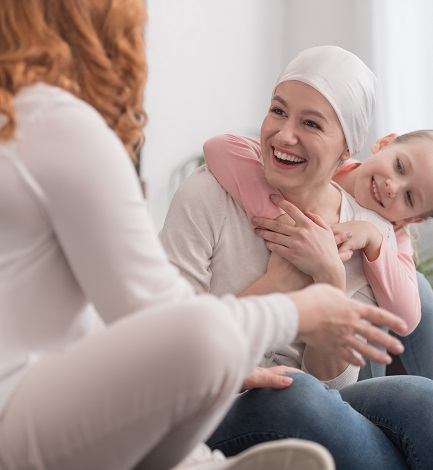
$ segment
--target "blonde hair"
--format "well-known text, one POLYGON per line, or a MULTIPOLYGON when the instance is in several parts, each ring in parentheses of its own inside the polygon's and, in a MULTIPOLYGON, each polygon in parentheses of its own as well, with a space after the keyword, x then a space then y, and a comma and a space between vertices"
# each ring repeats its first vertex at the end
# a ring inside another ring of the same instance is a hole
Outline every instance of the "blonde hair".
POLYGON ((22 87, 39 82, 61 87, 87 102, 97 110, 122 141, 134 161, 143 140, 142 131, 146 118, 142 105, 143 90, 147 75, 144 46, 144 27, 146 18, 143 0, 0 0, 0 111, 6 118, 5 123, 0 129, 0 141, 14 137, 15 127, 14 96, 22 87))
POLYGON ((397 136, 394 141, 395 143, 399 143, 404 142, 415 139, 428 139, 433 140, 433 130, 429 129, 422 129, 424 130, 419 130, 413 131, 403 134, 397 136))

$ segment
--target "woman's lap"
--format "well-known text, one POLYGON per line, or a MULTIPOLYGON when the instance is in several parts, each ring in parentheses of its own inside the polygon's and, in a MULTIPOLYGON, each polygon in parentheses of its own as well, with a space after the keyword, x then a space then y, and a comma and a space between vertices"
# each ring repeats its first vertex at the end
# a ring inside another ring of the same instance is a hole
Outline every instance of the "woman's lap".
POLYGON ((0 418, 0 469, 35 468, 70 470, 89 468, 109 470, 135 467, 138 461, 143 461, 144 468, 159 469, 170 468, 183 459, 198 442, 204 439, 221 419, 242 379, 246 351, 240 329, 235 327, 229 311, 224 313, 217 304, 201 299, 181 304, 161 305, 130 316, 63 352, 43 359, 28 372, 10 398, 0 418), (234 361, 232 344, 240 345, 234 361), (197 350, 207 351, 205 355, 197 355, 197 350), (212 314, 203 316, 204 311, 212 314))
POLYGON ((417 423, 421 418, 424 429, 433 422, 432 412, 423 413, 423 408, 433 403, 433 384, 429 380, 417 377, 390 377, 360 382, 348 387, 341 392, 330 390, 308 374, 293 374, 295 380, 288 389, 280 390, 263 389, 253 390, 239 396, 224 420, 208 441, 212 448, 221 450, 229 456, 260 442, 290 437, 307 439, 320 443, 329 449, 336 460, 337 468, 366 469, 400 469, 407 468, 405 457, 395 446, 401 446, 402 451, 416 462, 421 459, 424 466, 416 468, 433 468, 432 460, 422 448, 431 448, 430 439, 424 435, 417 423), (374 423, 382 422, 379 428, 364 416, 370 417, 374 423))

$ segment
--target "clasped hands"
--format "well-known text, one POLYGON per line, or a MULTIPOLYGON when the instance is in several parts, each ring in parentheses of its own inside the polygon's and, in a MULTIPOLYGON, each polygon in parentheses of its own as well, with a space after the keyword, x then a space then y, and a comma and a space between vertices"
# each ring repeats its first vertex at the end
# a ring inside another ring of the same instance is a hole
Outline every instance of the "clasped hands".
MULTIPOLYGON (((284 215, 275 220, 262 217, 255 217, 251 220, 257 227, 255 231, 257 235, 264 239, 267 247, 272 253, 280 256, 289 262, 305 275, 310 276, 315 283, 328 283, 345 291, 346 285, 346 275, 344 265, 339 253, 333 231, 325 221, 319 216, 309 212, 304 213, 295 206, 279 195, 273 195, 272 201, 285 211, 284 215)), ((340 234, 341 243, 348 241, 340 234)))
MULTIPOLYGON (((253 218, 253 223, 257 225, 256 233, 266 241, 267 246, 272 252, 268 266, 268 272, 272 270, 277 274, 271 275, 277 282, 279 278, 284 277, 284 260, 290 261, 287 265, 293 264, 298 272, 302 271, 313 278, 315 285, 315 294, 311 291, 312 287, 291 294, 292 301, 299 297, 298 310, 300 321, 298 334, 305 343, 334 354, 352 364, 364 366, 362 356, 383 364, 390 363, 391 357, 358 337, 384 347, 395 354, 401 353, 403 348, 400 342, 374 325, 382 325, 398 333, 404 332, 407 325, 398 317, 380 308, 354 301, 345 295, 345 269, 339 254, 333 231, 321 218, 310 213, 304 213, 277 194, 272 199, 274 203, 283 209, 291 218, 288 223, 259 217, 253 218), (301 323, 305 320, 311 321, 312 317, 316 317, 312 324, 323 322, 322 328, 307 328, 311 330, 307 335, 302 333, 301 323), (332 293, 330 283, 339 288, 341 298, 339 303, 335 302, 336 292, 332 293), (332 276, 332 282, 320 276, 321 270, 329 268, 324 274, 332 276), (271 260, 274 254, 280 255, 283 259, 271 260), (355 350, 363 356, 354 355, 355 350), (331 300, 327 303, 328 293, 331 300), (306 309, 309 314, 302 314, 306 309), (343 284, 340 277, 344 278, 343 284)), ((344 236, 340 236, 340 243, 345 243, 344 236)), ((352 237, 348 236, 346 241, 352 237)))

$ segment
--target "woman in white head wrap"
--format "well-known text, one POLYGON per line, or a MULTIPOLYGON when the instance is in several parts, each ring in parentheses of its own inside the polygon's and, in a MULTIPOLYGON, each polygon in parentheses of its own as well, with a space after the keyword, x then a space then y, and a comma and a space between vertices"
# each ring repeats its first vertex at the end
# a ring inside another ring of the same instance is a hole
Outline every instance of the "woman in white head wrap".
MULTIPOLYGON (((384 205, 379 206, 371 188, 373 179, 379 191, 386 192, 385 180, 398 183, 400 176, 395 163, 386 159, 397 155, 387 146, 396 136, 392 134, 378 140, 373 146, 372 152, 377 154, 365 164, 352 159, 335 173, 333 179, 347 188, 351 187, 361 205, 374 210, 389 220, 403 220, 394 226, 399 244, 399 254, 392 253, 370 223, 349 222, 335 227, 339 232, 353 230, 356 235, 351 241, 352 245, 364 240, 367 245, 363 252, 368 261, 363 265, 381 307, 388 309, 404 319, 409 326, 405 333, 415 332, 401 339, 408 349, 400 358, 410 374, 432 378, 431 351, 429 335, 432 330, 433 318, 432 300, 433 291, 424 278, 418 275, 412 262, 412 252, 409 235, 402 226, 404 220, 411 216, 407 209, 408 205, 399 202, 402 198, 390 194, 384 205), (361 176, 354 175, 362 165, 361 176), (391 212, 398 206, 398 212, 391 212)), ((340 122, 351 158, 362 148, 371 121, 374 104, 375 78, 372 72, 353 54, 334 46, 322 46, 303 51, 287 66, 278 79, 278 85, 289 80, 296 80, 309 85, 322 94, 332 106, 340 122)), ((226 136, 219 136, 205 144, 206 152, 205 157, 209 168, 226 191, 234 196, 247 213, 250 219, 255 215, 274 219, 285 212, 268 200, 269 195, 276 192, 274 187, 255 175, 263 171, 263 166, 252 149, 245 148, 241 159, 239 148, 226 136)), ((417 160, 411 172, 402 171, 406 180, 400 191, 406 197, 406 191, 421 191, 427 208, 431 199, 429 179, 423 180, 423 176, 431 173, 432 131, 420 131, 430 140, 425 140, 423 148, 419 147, 420 140, 412 140, 412 146, 400 148, 398 152, 417 160), (426 155, 424 161, 420 154, 426 155)), ((374 363, 362 369, 360 377, 385 376, 385 367, 374 363)), ((283 246, 288 237, 269 247, 286 257, 290 257, 289 248, 283 246)), ((299 172, 286 171, 287 178, 296 178, 302 169, 298 168, 299 172)), ((258 223, 266 223, 267 230, 276 230, 261 218, 258 223)), ((412 216, 422 213, 412 205, 412 216)), ((271 233, 263 231, 258 234, 266 239, 271 233)), ((406 135, 415 138, 414 132, 406 135)), ((410 167, 407 161, 403 167, 410 167)))
MULTIPOLYGON (((290 213, 300 231, 294 242, 302 246, 296 269, 281 259, 271 258, 261 239, 252 232, 248 218, 236 201, 225 192, 205 166, 200 168, 179 188, 172 201, 160 238, 172 263, 176 265, 198 291, 216 294, 250 294, 301 288, 312 281, 327 282, 346 289, 349 295, 375 302, 362 271, 362 260, 354 256, 346 271, 338 255, 332 233, 322 219, 329 224, 363 215, 362 209, 340 188, 331 183, 332 175, 340 162, 359 152, 366 138, 374 108, 376 81, 372 72, 353 54, 334 46, 323 46, 302 52, 283 72, 275 87, 270 108, 261 128, 261 145, 256 140, 234 136, 226 136, 241 153, 247 148, 263 155, 266 182, 298 207, 291 206, 290 213), (314 223, 303 212, 319 214, 314 223)), ((276 373, 285 373, 288 367, 302 369, 313 374, 296 374, 290 387, 277 392, 267 389, 250 391, 240 397, 225 420, 209 441, 212 446, 232 455, 260 441, 292 436, 319 441, 331 450, 338 468, 407 469, 405 457, 416 458, 433 465, 432 459, 425 450, 433 443, 419 429, 433 427, 433 413, 419 414, 424 426, 413 427, 413 414, 426 407, 426 391, 431 385, 427 379, 417 378, 411 385, 410 410, 404 397, 390 391, 407 387, 407 378, 386 378, 385 384, 374 380, 357 383, 358 369, 336 358, 317 353, 313 345, 299 343, 268 354, 261 363, 266 367, 277 365, 276 373), (342 401, 341 395, 325 386, 317 378, 358 404, 354 397, 366 397, 366 412, 404 430, 404 436, 416 450, 412 456, 407 454, 407 446, 394 443, 371 422, 342 401)), ((384 236, 392 238, 393 232, 388 223, 382 223, 384 236)), ((243 175, 254 188, 255 181, 247 173, 243 175)), ((252 388, 264 386, 260 381, 252 384, 252 388)))
POLYGON ((375 75, 357 56, 346 50, 336 46, 329 45, 310 48, 303 51, 293 60, 289 63, 280 75, 275 86, 274 93, 279 85, 286 81, 293 80, 302 82, 314 88, 322 94, 332 106, 341 124, 351 158, 362 150, 369 130, 374 111, 377 83, 375 75))

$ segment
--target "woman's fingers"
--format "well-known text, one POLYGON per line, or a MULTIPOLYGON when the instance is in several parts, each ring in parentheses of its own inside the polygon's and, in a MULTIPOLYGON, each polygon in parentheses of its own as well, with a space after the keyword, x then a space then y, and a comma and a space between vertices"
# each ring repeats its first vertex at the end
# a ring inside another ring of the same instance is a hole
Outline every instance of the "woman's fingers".
POLYGON ((323 218, 318 215, 311 212, 305 212, 305 216, 307 217, 313 222, 317 225, 329 231, 333 231, 332 230, 329 225, 325 222, 323 218))
MULTIPOLYGON (((366 343, 363 339, 353 336, 347 340, 347 345, 351 350, 347 350, 353 354, 356 362, 360 359, 364 362, 361 358, 366 358, 378 363, 383 364, 390 364, 392 360, 388 353, 385 351, 379 350, 376 346, 372 344, 366 343)), ((354 365, 359 365, 358 362, 354 365)))
POLYGON ((285 199, 280 195, 276 194, 272 194, 270 197, 271 201, 282 209, 295 221, 296 225, 304 223, 310 219, 299 209, 296 206, 285 199))
POLYGON ((290 234, 286 233, 286 234, 276 231, 273 231, 261 228, 258 228, 254 229, 256 234, 265 240, 269 242, 271 242, 285 246, 289 246, 290 234))
POLYGON ((365 322, 362 326, 358 328, 358 333, 369 342, 379 346, 383 347, 390 352, 394 354, 398 354, 402 353, 404 349, 403 346, 399 340, 385 331, 374 325, 369 324, 365 322))
MULTIPOLYGON (((407 334, 407 325, 402 319, 391 313, 383 309, 376 307, 364 305, 367 308, 360 309, 359 314, 361 318, 373 324, 378 324, 384 326, 397 333, 401 335, 407 334)), ((374 338, 367 337, 369 340, 374 338)))
MULTIPOLYGON (((259 228, 286 235, 292 235, 297 228, 311 228, 313 224, 330 232, 332 231, 328 224, 319 216, 310 212, 306 212, 305 214, 294 205, 283 198, 279 195, 272 195, 271 197, 274 203, 284 210, 289 217, 283 219, 280 217, 276 219, 270 219, 262 217, 253 217, 251 222, 259 228), (291 223, 287 223, 287 219, 289 219, 291 223)), ((267 237, 261 237, 271 241, 276 241, 267 237)))
POLYGON ((268 387, 276 389, 286 388, 293 382, 293 378, 285 376, 284 374, 293 373, 304 373, 300 369, 284 366, 276 366, 268 368, 257 367, 251 375, 244 380, 243 389, 246 390, 250 390, 256 388, 263 388, 268 387))
POLYGON ((299 319, 298 332, 298 338, 314 347, 328 352, 332 351, 346 360, 356 365, 360 365, 359 359, 352 357, 353 350, 362 355, 367 359, 372 359, 385 364, 389 362, 389 355, 377 349, 374 345, 382 346, 394 354, 400 354, 405 349, 398 339, 379 328, 375 324, 381 325, 400 334, 407 334, 407 325, 402 319, 379 307, 365 304, 350 298, 338 291, 325 284, 316 284, 296 292, 292 292, 290 296, 297 306, 299 319))

